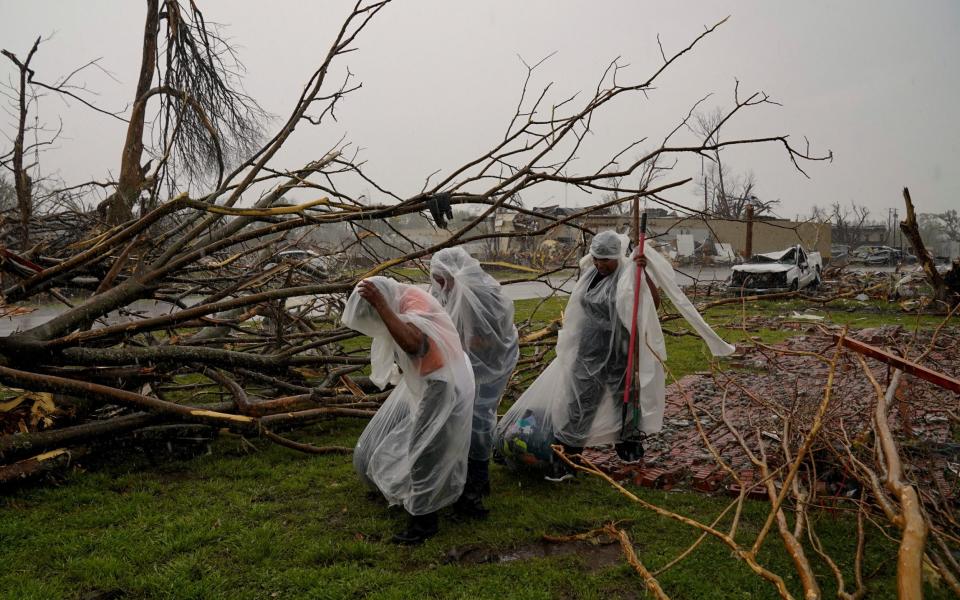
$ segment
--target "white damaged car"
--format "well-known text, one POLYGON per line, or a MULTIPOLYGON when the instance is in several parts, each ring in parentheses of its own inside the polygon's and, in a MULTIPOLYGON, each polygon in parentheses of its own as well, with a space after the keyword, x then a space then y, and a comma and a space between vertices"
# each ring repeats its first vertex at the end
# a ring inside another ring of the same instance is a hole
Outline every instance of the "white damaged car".
POLYGON ((781 251, 754 255, 746 263, 734 266, 728 288, 731 292, 752 294, 794 291, 809 287, 816 288, 821 281, 822 261, 819 252, 806 252, 799 244, 781 251))

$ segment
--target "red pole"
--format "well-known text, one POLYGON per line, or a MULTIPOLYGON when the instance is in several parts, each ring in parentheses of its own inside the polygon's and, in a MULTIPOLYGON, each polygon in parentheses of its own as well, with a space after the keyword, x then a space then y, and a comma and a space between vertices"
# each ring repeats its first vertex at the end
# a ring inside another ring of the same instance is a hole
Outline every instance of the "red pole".
MULTIPOLYGON (((633 375, 635 351, 637 347, 638 321, 638 311, 640 299, 640 288, 644 272, 643 268, 637 264, 636 269, 631 328, 626 377, 623 402, 625 404, 629 403, 633 375)), ((643 256, 644 252, 646 221, 646 214, 644 213, 641 217, 638 235, 639 235, 637 251, 639 256, 643 256)))

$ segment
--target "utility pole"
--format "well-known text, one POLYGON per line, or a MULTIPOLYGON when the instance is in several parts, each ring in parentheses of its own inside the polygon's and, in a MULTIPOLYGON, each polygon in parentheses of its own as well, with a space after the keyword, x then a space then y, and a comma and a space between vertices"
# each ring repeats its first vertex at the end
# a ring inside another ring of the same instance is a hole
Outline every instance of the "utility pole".
POLYGON ((899 249, 902 250, 902 234, 898 236, 899 228, 898 209, 894 207, 893 212, 894 241, 899 249))
POLYGON ((748 204, 746 208, 746 235, 744 253, 744 258, 749 259, 752 255, 754 208, 752 204, 748 204))
MULTIPOLYGON (((640 198, 636 197, 633 203, 632 226, 636 248, 635 252, 642 253, 644 248, 640 248, 641 238, 644 237, 641 228, 641 214, 640 198)), ((633 400, 639 407, 640 393, 640 365, 638 359, 633 373, 634 381, 636 381, 633 400)), ((642 337, 638 335, 634 351, 639 358, 644 341, 642 337)), ((641 286, 641 280, 637 280, 634 285, 641 286)), ((634 306, 633 310, 637 311, 637 306, 634 306)), ((634 429, 638 424, 634 423, 634 429)), ((644 224, 647 222, 644 217, 644 224)))
POLYGON ((892 215, 893 209, 888 207, 888 215, 886 233, 886 244, 892 246, 893 244, 893 240, 894 232, 892 228, 892 215))

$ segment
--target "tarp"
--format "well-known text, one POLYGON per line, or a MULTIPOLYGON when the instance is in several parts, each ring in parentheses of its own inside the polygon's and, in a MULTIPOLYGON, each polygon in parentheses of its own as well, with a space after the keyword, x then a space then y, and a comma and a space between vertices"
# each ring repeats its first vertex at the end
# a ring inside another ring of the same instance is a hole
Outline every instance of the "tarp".
POLYGON ((682 257, 694 256, 695 244, 693 235, 689 234, 677 234, 676 238, 677 242, 677 254, 682 257))

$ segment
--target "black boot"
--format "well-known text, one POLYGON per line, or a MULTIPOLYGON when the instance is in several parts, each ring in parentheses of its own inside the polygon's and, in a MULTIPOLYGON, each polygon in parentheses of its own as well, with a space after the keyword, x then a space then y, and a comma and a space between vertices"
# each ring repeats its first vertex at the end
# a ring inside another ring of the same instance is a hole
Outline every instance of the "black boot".
MULTIPOLYGON (((557 483, 574 478, 576 474, 576 470, 554 454, 548 466, 548 472, 544 480, 557 483)), ((564 445, 564 453, 568 458, 582 452, 583 448, 576 447, 572 447, 564 445)))
POLYGON ((644 448, 641 439, 633 439, 629 440, 625 440, 615 444, 615 449, 617 454, 621 461, 627 464, 636 464, 642 461, 644 454, 644 448))
POLYGON ((462 519, 486 519, 489 514, 489 510, 483 504, 482 497, 474 495, 468 496, 464 493, 456 502, 453 506, 453 510, 456 516, 462 519))
POLYGON ((460 497, 453 506, 454 513, 459 517, 470 519, 485 519, 490 511, 484 507, 482 500, 484 495, 489 495, 489 474, 487 461, 468 459, 467 477, 463 492, 460 497))
POLYGON ((393 536, 392 543, 406 545, 418 545, 437 534, 439 530, 438 517, 438 513, 434 512, 422 515, 410 515, 407 528, 393 536))
POLYGON ((484 460, 478 468, 480 471, 478 475, 478 487, 481 497, 485 497, 490 496, 491 490, 489 476, 489 462, 484 460))
POLYGON ((366 493, 366 499, 372 503, 379 504, 385 506, 389 505, 382 493, 377 490, 368 490, 366 493))

